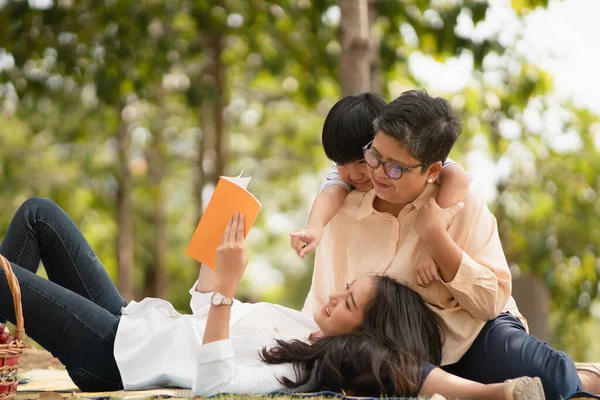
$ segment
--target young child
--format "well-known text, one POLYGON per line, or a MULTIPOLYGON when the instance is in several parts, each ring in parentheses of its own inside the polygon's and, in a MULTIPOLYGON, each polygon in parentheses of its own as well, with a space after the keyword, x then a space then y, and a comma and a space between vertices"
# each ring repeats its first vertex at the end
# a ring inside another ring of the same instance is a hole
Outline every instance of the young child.
MULTIPOLYGON (((357 95, 344 97, 333 106, 325 120, 322 133, 323 147, 328 158, 335 162, 335 166, 331 168, 312 207, 306 228, 291 233, 291 246, 302 259, 318 246, 322 238, 324 228, 340 209, 348 193, 353 190, 368 191, 372 189, 373 185, 369 178, 363 155, 362 148, 372 140, 374 135, 372 122, 386 104, 383 99, 372 93, 362 93, 357 95)), ((440 185, 436 200, 440 207, 445 208, 465 199, 471 179, 459 164, 447 159, 437 181, 440 185)), ((417 264, 417 283, 422 286, 427 286, 433 281, 441 281, 436 265, 431 256, 425 251, 421 251, 417 264)))

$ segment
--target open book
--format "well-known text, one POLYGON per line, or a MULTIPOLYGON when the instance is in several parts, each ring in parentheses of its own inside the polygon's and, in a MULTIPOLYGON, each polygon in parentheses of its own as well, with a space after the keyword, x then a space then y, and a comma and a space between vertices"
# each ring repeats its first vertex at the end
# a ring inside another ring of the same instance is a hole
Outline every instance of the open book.
POLYGON ((220 177, 219 181, 187 248, 185 254, 197 260, 215 271, 216 250, 220 243, 229 219, 236 211, 243 214, 245 219, 245 237, 254 223, 261 207, 260 202, 246 189, 252 177, 241 178, 241 174, 237 177, 220 177))

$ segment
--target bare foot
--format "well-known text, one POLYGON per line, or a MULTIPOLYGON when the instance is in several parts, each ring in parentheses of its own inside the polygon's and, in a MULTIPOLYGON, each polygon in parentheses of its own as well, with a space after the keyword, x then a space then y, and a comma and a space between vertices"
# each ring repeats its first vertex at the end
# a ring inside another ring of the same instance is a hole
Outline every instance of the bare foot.
POLYGON ((582 390, 589 393, 596 394, 600 394, 600 376, 598 373, 590 371, 578 369, 577 371, 580 378, 582 382, 582 390))

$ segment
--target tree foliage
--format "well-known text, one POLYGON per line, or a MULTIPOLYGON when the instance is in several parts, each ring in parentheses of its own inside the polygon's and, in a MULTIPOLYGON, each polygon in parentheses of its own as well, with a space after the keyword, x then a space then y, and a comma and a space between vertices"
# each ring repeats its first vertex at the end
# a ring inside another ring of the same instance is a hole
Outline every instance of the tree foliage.
MULTIPOLYGON (((320 130, 325 114, 340 95, 338 72, 340 53, 338 8, 334 0, 269 0, 63 1, 44 9, 34 9, 29 1, 6 1, 0 7, 0 139, 1 225, 6 226, 20 202, 32 195, 48 196, 61 204, 81 228, 116 281, 119 267, 117 236, 120 228, 115 199, 123 185, 123 171, 127 172, 132 223, 135 298, 155 293, 158 270, 168 277, 164 295, 180 309, 187 309, 188 291, 197 273, 197 264, 182 254, 223 161, 226 174, 234 175, 243 170, 254 177, 250 187, 264 207, 250 236, 251 264, 243 288, 245 295, 300 307, 308 287, 312 260, 301 261, 289 247, 287 233, 304 224, 328 162, 321 149, 320 130)), ((519 35, 509 37, 501 29, 482 37, 477 29, 491 19, 494 5, 483 1, 378 0, 369 2, 376 16, 372 28, 380 40, 378 67, 383 78, 382 94, 389 99, 405 89, 424 85, 409 63, 416 53, 440 63, 467 54, 473 59, 472 80, 458 91, 441 92, 463 116, 464 132, 452 155, 477 171, 472 154, 482 151, 497 176, 493 203, 508 260, 516 272, 538 274, 551 290, 556 344, 582 360, 600 354, 585 339, 598 317, 599 173, 598 117, 571 105, 557 103, 552 94, 552 76, 526 62, 513 46, 519 35)), ((515 20, 548 2, 537 0, 512 1, 515 20)))

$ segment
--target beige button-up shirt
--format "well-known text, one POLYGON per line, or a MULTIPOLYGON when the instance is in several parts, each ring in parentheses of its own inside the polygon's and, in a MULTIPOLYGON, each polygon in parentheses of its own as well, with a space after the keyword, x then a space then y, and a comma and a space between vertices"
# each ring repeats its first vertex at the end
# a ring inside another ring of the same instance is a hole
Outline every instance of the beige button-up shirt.
POLYGON ((443 350, 442 365, 452 364, 458 361, 470 347, 487 320, 493 319, 502 312, 507 311, 519 318, 527 326, 525 320, 519 312, 511 295, 511 276, 499 238, 496 219, 487 207, 482 194, 472 188, 467 196, 464 209, 454 220, 448 231, 452 238, 463 251, 461 264, 455 277, 451 282, 433 282, 427 287, 418 286, 416 282, 416 263, 422 246, 415 228, 415 219, 418 211, 429 198, 437 196, 438 184, 430 184, 416 200, 404 207, 397 218, 391 214, 378 212, 372 207, 376 192, 372 190, 366 193, 355 191, 349 193, 341 209, 328 225, 316 254, 312 283, 303 311, 311 314, 320 309, 327 303, 329 294, 344 290, 345 284, 359 277, 370 274, 386 274, 400 281, 419 293, 435 313, 446 335, 443 350))

